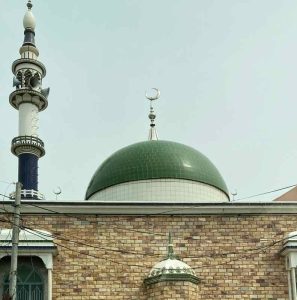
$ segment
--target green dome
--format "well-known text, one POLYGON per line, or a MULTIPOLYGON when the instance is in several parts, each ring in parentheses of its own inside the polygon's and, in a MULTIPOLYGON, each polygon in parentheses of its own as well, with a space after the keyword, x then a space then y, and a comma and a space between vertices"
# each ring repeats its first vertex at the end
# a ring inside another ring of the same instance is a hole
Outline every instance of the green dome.
POLYGON ((217 169, 208 158, 198 151, 180 143, 159 140, 157 141, 147 141, 134 144, 121 149, 116 152, 103 162, 101 166, 95 172, 87 189, 86 196, 87 200, 94 194, 106 188, 119 184, 127 182, 154 179, 181 179, 194 181, 204 183, 215 187, 224 192, 228 197, 228 189, 222 177, 217 169))

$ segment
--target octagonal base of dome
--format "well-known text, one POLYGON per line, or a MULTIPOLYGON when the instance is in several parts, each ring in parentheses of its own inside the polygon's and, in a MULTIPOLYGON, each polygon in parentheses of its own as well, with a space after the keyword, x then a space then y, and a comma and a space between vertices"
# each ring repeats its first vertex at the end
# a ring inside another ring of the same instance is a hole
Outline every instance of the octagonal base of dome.
POLYGON ((109 187, 92 195, 88 200, 107 202, 144 202, 167 203, 183 203, 216 202, 228 202, 229 200, 228 196, 223 192, 215 187, 199 182, 189 180, 173 179, 152 179, 150 180, 145 180, 128 182, 109 187))

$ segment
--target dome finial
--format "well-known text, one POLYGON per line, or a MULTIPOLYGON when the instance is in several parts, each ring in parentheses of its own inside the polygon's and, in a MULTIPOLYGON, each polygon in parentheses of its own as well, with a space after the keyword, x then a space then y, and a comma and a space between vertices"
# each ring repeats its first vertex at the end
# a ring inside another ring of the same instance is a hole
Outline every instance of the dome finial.
POLYGON ((152 96, 149 96, 146 91, 145 95, 148 100, 150 100, 150 112, 148 116, 151 122, 150 126, 149 137, 148 139, 151 140, 158 140, 157 131, 156 133, 155 125, 155 121, 156 115, 153 108, 152 103, 152 101, 159 99, 160 95, 160 93, 159 89, 155 88, 152 88, 152 90, 154 90, 157 92, 156 95, 152 96))
POLYGON ((186 281, 191 282, 198 285, 199 279, 196 275, 194 270, 188 265, 180 260, 178 256, 173 252, 172 235, 169 231, 168 246, 168 252, 167 257, 160 262, 155 265, 151 270, 148 276, 143 280, 146 285, 154 284, 159 282, 170 281, 170 282, 175 281, 186 281))
POLYGON ((169 231, 168 238, 168 245, 167 250, 168 248, 167 258, 174 259, 176 258, 176 256, 174 252, 172 239, 172 235, 171 231, 169 231))

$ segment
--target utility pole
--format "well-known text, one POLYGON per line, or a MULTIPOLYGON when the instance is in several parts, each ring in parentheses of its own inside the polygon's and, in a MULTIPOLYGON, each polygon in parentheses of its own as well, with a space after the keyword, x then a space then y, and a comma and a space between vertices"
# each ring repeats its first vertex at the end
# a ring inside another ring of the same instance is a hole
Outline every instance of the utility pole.
POLYGON ((10 276, 9 285, 9 295, 11 300, 15 300, 16 298, 17 275, 17 266, 18 250, 19 236, 20 220, 20 216, 21 194, 21 188, 22 186, 20 182, 17 182, 16 185, 15 201, 14 210, 13 226, 12 235, 12 243, 11 264, 10 276))

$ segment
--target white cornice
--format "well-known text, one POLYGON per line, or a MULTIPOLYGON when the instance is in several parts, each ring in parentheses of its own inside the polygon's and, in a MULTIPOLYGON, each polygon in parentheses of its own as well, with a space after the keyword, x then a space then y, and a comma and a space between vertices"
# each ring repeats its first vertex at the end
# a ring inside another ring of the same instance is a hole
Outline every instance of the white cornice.
MULTIPOLYGON (((297 203, 277 203, 273 202, 265 203, 237 203, 233 202, 225 203, 165 203, 108 203, 104 202, 78 201, 71 202, 69 201, 62 202, 58 201, 33 201, 23 200, 21 206, 21 214, 55 214, 55 212, 63 214, 78 214, 101 215, 250 215, 273 214, 297 214, 297 203)), ((13 212, 12 201, 3 201, 2 208, 10 212, 13 212)))

